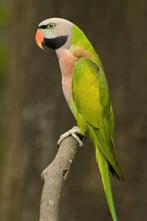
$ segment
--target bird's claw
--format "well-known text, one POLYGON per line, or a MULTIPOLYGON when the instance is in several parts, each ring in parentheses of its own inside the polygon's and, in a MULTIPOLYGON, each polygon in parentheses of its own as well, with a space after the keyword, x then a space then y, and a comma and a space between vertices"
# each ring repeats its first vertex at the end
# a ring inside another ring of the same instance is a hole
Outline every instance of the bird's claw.
POLYGON ((79 147, 83 147, 83 143, 79 137, 78 135, 82 135, 80 130, 78 126, 74 126, 74 127, 60 136, 58 141, 57 144, 60 145, 61 143, 66 137, 71 136, 78 142, 79 146, 79 147))

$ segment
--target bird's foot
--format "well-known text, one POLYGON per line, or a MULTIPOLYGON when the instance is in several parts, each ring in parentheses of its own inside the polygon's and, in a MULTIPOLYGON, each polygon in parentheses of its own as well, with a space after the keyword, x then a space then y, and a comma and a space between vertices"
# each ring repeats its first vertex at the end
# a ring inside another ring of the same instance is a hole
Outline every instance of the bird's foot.
POLYGON ((57 144, 60 145, 61 143, 66 137, 71 136, 78 142, 79 146, 79 147, 83 147, 83 142, 81 141, 84 136, 82 134, 78 126, 74 126, 74 127, 60 136, 58 141, 57 144))

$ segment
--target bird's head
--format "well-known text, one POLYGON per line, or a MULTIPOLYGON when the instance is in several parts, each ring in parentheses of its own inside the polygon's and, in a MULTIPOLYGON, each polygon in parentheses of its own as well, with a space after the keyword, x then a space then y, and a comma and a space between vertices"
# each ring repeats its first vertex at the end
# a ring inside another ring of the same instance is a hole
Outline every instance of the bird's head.
POLYGON ((43 49, 44 46, 46 46, 55 50, 56 50, 62 47, 67 48, 69 48, 71 44, 71 31, 73 24, 73 23, 67 20, 59 18, 51 18, 43 21, 38 25, 37 30, 35 37, 36 42, 39 47, 43 49))

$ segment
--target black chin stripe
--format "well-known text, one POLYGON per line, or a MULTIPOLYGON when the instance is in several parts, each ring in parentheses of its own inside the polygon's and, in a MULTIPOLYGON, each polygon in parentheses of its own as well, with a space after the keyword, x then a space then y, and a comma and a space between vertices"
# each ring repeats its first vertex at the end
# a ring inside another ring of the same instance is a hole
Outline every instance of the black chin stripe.
POLYGON ((59 36, 61 37, 51 38, 52 39, 45 38, 44 41, 44 45, 48 47, 53 49, 57 49, 64 45, 67 39, 67 36, 59 36))

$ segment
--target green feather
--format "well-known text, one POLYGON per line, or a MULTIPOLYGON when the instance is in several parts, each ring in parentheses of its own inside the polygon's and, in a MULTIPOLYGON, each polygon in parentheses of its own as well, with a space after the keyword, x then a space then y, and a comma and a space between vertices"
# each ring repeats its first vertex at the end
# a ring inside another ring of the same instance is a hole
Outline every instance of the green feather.
POLYGON ((74 25, 73 24, 72 31, 72 47, 80 46, 81 47, 85 50, 91 53, 92 59, 95 62, 100 64, 98 65, 102 67, 101 61, 100 60, 94 49, 92 45, 89 41, 84 33, 78 26, 74 25))
POLYGON ((105 193, 110 211, 113 219, 113 221, 117 221, 115 209, 111 187, 109 173, 109 168, 113 174, 114 174, 121 180, 123 179, 123 175, 117 159, 115 150, 113 142, 114 124, 113 112, 111 103, 109 95, 109 89, 108 85, 103 69, 101 62, 94 49, 82 31, 75 25, 72 31, 73 38, 72 39, 72 48, 79 46, 91 54, 90 58, 84 57, 79 59, 76 63, 73 71, 72 88, 72 92, 73 100, 71 104, 71 109, 75 116, 77 123, 81 130, 83 134, 88 133, 93 141, 95 145, 96 153, 96 160, 98 164, 101 175, 105 193))
POLYGON ((113 219, 113 221, 117 221, 118 220, 117 217, 114 204, 113 196, 111 186, 109 172, 109 167, 108 163, 106 159, 100 150, 98 146, 96 146, 96 159, 98 163, 99 168, 102 179, 104 189, 107 201, 111 214, 111 215, 113 219))

